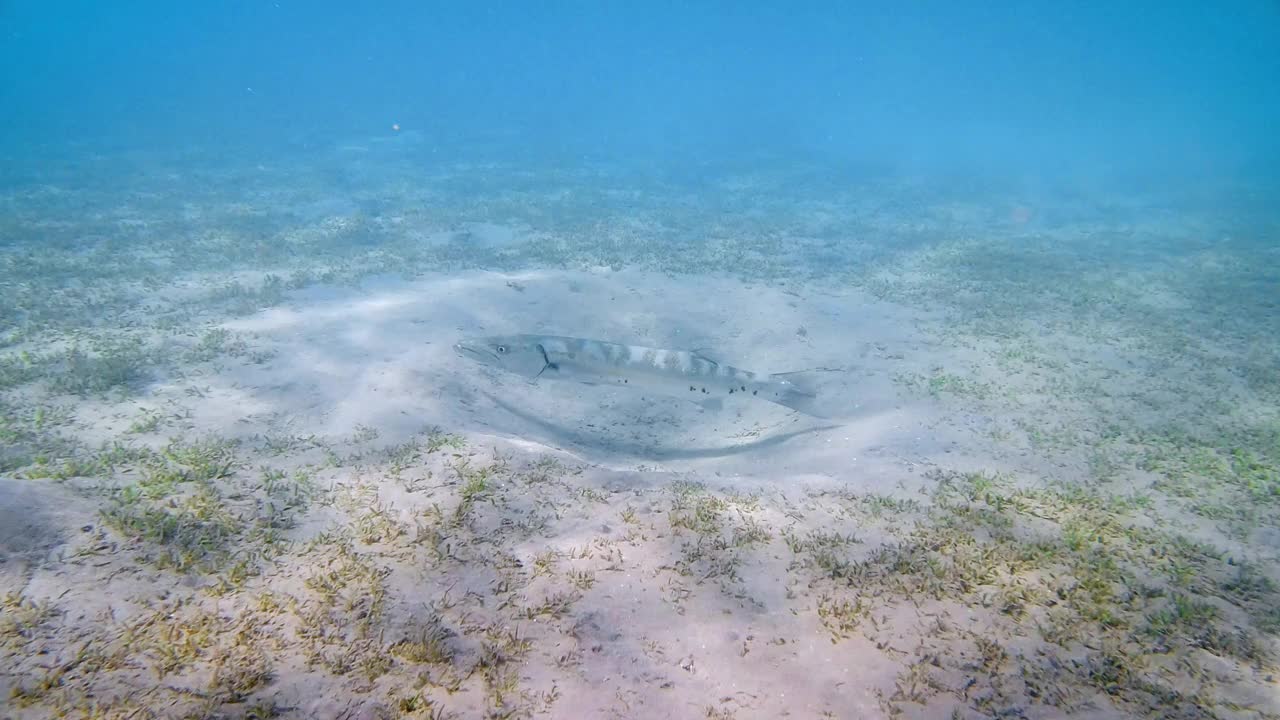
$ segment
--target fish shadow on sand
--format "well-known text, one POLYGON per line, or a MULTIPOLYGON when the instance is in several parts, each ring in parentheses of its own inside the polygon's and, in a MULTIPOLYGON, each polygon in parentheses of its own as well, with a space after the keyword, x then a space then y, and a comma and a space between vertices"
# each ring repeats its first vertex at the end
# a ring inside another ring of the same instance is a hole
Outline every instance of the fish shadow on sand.
POLYGON ((10 477, 0 477, 0 581, 5 581, 7 572, 25 573, 27 568, 38 566, 54 550, 65 543, 77 533, 76 528, 95 524, 95 514, 91 506, 64 487, 51 482, 22 480, 10 477))
MULTIPOLYGON (((610 439, 607 444, 609 450, 618 451, 634 456, 660 460, 699 459, 727 457, 777 446, 798 437, 840 427, 840 425, 829 423, 812 427, 770 435, 748 442, 718 447, 680 448, 663 447, 652 444, 610 439)), ((521 420, 541 430, 558 443, 586 448, 602 446, 601 437, 551 422, 542 417, 514 406, 498 397, 486 392, 480 392, 496 405, 521 420)))

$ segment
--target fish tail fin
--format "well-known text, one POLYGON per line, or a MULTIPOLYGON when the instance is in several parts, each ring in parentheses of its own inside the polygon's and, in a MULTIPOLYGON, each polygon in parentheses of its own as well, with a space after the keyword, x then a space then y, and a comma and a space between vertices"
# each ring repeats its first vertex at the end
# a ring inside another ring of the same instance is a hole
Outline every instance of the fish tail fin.
POLYGON ((777 404, 816 418, 830 418, 831 414, 827 408, 822 407, 817 386, 818 373, 835 371, 827 367, 810 370, 773 374, 769 377, 778 387, 769 399, 777 404))

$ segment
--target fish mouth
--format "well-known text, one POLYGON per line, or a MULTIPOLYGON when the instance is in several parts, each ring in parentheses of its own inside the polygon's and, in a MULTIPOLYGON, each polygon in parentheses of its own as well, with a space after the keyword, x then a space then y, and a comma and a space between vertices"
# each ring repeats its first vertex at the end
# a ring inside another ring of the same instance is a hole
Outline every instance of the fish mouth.
POLYGON ((497 360, 498 356, 482 344, 471 341, 461 341, 454 344, 454 349, 457 354, 482 362, 492 362, 497 360))

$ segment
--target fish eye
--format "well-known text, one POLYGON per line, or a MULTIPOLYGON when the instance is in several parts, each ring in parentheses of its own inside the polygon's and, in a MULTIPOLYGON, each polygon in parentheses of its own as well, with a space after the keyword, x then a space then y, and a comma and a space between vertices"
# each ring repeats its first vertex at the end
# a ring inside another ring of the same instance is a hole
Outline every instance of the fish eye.
POLYGON ((506 352, 506 347, 502 345, 498 345, 496 348, 497 352, 501 354, 506 352))

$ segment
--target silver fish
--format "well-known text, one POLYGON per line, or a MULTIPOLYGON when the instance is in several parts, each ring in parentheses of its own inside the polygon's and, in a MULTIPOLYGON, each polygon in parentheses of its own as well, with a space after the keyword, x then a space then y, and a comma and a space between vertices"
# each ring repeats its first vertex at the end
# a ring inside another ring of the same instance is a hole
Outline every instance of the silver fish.
POLYGON ((611 384, 688 399, 712 405, 721 398, 740 395, 769 401, 814 417, 826 417, 816 407, 817 394, 804 379, 805 372, 770 374, 760 374, 717 362, 695 351, 673 350, 621 344, 590 339, 522 334, 469 339, 458 342, 454 347, 459 354, 486 365, 500 368, 530 380, 559 379, 594 385, 611 384))

